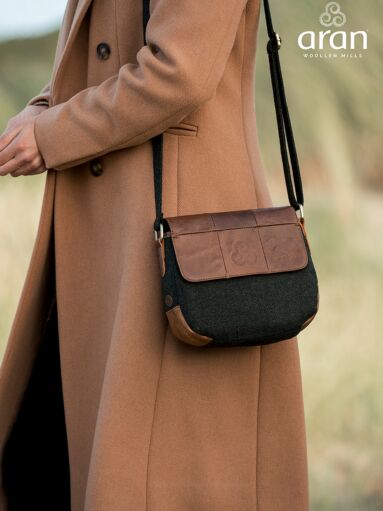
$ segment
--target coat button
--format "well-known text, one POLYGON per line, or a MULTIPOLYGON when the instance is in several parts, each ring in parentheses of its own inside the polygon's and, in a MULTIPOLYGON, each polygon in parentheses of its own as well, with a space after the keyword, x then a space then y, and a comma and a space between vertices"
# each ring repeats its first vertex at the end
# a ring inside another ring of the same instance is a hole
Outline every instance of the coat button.
POLYGON ((111 51, 111 49, 110 47, 107 43, 103 42, 102 42, 97 45, 97 55, 99 59, 104 60, 108 59, 110 55, 111 51))
POLYGON ((103 172, 103 170, 102 165, 100 161, 96 159, 91 161, 90 166, 91 173, 96 177, 100 176, 103 172))

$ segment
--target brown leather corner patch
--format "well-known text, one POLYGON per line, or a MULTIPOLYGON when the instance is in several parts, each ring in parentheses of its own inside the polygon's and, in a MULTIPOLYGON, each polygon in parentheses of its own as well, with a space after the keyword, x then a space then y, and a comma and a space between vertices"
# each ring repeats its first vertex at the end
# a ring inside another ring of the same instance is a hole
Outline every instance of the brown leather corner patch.
POLYGON ((171 329, 176 338, 177 338, 185 343, 197 346, 202 346, 210 343, 213 339, 207 336, 200 335, 192 330, 187 323, 179 305, 177 305, 171 309, 166 312, 171 329))
POLYGON ((249 210, 188 215, 167 218, 178 264, 182 275, 186 280, 194 282, 250 275, 292 271, 302 269, 308 265, 308 255, 300 222, 292 206, 277 207, 249 210))
POLYGON ((164 276, 166 271, 165 260, 164 243, 162 239, 161 243, 157 243, 157 252, 159 260, 160 270, 161 277, 163 277, 164 276))

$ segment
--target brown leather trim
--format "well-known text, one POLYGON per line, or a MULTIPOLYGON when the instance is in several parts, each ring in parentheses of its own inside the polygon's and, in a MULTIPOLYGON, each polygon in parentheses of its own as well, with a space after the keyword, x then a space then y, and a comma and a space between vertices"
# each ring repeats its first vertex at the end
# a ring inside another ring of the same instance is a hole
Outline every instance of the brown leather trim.
POLYGON ((188 281, 195 282, 251 275, 293 271, 305 268, 308 263, 308 254, 304 239, 304 233, 299 220, 292 206, 281 207, 190 215, 166 218, 169 226, 178 266, 183 277, 188 281))
POLYGON ((222 212, 205 213, 167 217, 166 220, 168 223, 173 237, 184 234, 200 233, 220 230, 261 226, 284 224, 299 224, 299 220, 292 206, 282 206, 280 207, 260 208, 256 209, 222 212))
POLYGON ((201 346, 209 344, 213 339, 209 337, 201 335, 195 332, 191 329, 187 323, 181 310, 179 304, 166 312, 171 329, 176 338, 180 340, 185 343, 196 346, 201 346))
POLYGON ((157 247, 157 252, 159 260, 160 268, 160 272, 162 278, 165 274, 166 267, 165 264, 165 258, 164 243, 162 240, 160 244, 159 242, 156 243, 157 247))

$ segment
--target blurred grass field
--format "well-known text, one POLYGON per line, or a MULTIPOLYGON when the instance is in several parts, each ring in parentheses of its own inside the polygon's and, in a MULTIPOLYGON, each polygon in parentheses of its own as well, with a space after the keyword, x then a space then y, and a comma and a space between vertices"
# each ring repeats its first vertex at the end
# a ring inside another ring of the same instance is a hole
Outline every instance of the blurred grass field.
POLYGON ((299 338, 308 438, 311 490, 313 509, 323 511, 377 511, 383 509, 383 409, 381 393, 383 386, 382 359, 379 346, 383 324, 382 310, 383 294, 383 224, 376 220, 383 217, 383 206, 381 197, 367 194, 358 197, 346 214, 313 193, 305 195, 310 206, 306 207, 307 226, 316 263, 320 285, 320 309, 311 329, 302 332, 299 338))
MULTIPOLYGON (((381 120, 383 105, 381 98, 382 57, 381 6, 377 0, 367 0, 363 5, 347 0, 342 3, 352 29, 369 30, 369 50, 361 61, 304 61, 296 44, 297 34, 303 30, 317 30, 317 16, 325 3, 309 0, 305 3, 281 4, 274 10, 275 23, 282 35, 283 43, 282 60, 291 115, 296 134, 304 185, 306 226, 320 285, 320 309, 314 321, 299 337, 309 455, 311 511, 383 511, 383 364, 379 344, 383 330, 383 145, 381 141, 381 120)), ((0 358, 4 349, 31 253, 40 212, 45 175, 15 178, 0 178, 0 278, 3 283, 0 294, 0 358)), ((0 44, 0 129, 4 129, 7 119, 14 114, 48 81, 57 33, 42 38, 0 44)), ((287 202, 279 155, 277 134, 264 44, 266 38, 262 18, 257 61, 257 110, 259 135, 264 163, 275 205, 287 202)))

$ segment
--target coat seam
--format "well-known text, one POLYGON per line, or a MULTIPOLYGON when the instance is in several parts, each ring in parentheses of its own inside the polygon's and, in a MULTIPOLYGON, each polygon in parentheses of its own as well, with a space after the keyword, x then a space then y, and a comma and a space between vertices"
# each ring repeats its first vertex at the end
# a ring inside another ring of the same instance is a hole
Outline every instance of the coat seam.
POLYGON ((117 23, 117 9, 116 4, 117 0, 114 0, 114 20, 116 39, 116 45, 117 49, 118 61, 119 69, 121 66, 121 58, 119 46, 119 35, 117 23))
POLYGON ((262 351, 262 345, 259 348, 259 357, 258 372, 259 370, 258 379, 258 390, 257 411, 257 415, 256 422, 257 426, 256 439, 256 468, 255 466, 256 478, 255 488, 256 494, 256 511, 260 510, 259 509, 258 489, 259 489, 258 479, 259 467, 259 416, 260 404, 261 382, 261 373, 262 351))
POLYGON ((177 138, 177 142, 176 149, 177 147, 176 164, 176 191, 177 195, 176 206, 177 210, 176 211, 177 216, 179 216, 179 195, 180 197, 179 190, 179 168, 180 148, 180 140, 178 136, 177 138))
POLYGON ((244 120, 244 104, 243 97, 244 99, 243 88, 244 81, 243 77, 244 65, 246 49, 246 33, 247 35, 246 27, 248 3, 247 2, 244 12, 244 32, 242 53, 241 74, 241 86, 240 90, 241 102, 241 118, 242 136, 245 147, 248 160, 249 164, 249 169, 251 176, 256 202, 257 208, 259 203, 258 198, 254 173, 255 169, 252 168, 252 162, 249 149, 244 120))
POLYGON ((146 488, 145 503, 145 507, 146 511, 148 511, 148 491, 149 473, 150 457, 152 442, 153 433, 154 425, 157 409, 158 396, 161 376, 162 372, 163 361, 166 342, 168 334, 168 324, 165 333, 161 355, 161 360, 156 389, 156 391, 153 408, 153 414, 151 427, 150 432, 148 450, 147 458, 146 479, 146 488))

